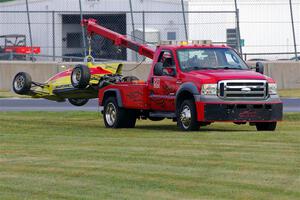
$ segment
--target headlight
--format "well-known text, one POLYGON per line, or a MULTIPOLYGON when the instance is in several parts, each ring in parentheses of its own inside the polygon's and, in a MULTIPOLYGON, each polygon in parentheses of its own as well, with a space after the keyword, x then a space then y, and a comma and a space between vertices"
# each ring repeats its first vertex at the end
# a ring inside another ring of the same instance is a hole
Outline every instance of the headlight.
POLYGON ((276 95, 277 93, 277 84, 273 83, 269 83, 268 86, 269 91, 269 95, 276 95))
POLYGON ((217 95, 217 84, 203 84, 201 90, 201 94, 204 95, 217 95))

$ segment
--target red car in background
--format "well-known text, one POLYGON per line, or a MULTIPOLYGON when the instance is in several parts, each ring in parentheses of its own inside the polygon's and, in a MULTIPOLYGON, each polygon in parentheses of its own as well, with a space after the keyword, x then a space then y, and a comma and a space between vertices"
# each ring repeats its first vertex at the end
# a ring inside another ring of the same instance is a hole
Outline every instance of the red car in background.
POLYGON ((10 35, 4 35, 0 36, 0 45, 1 43, 0 50, 0 60, 27 60, 28 56, 29 55, 36 54, 40 54, 40 47, 36 47, 36 46, 31 47, 26 45, 26 35, 12 34, 10 35))

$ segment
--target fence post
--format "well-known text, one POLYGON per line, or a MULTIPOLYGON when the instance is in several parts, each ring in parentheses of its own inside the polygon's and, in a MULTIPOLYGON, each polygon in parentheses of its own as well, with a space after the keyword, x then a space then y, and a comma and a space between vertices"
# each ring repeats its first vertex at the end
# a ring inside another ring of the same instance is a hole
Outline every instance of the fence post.
POLYGON ((241 45, 240 44, 241 37, 240 34, 240 28, 239 15, 239 11, 237 3, 237 0, 234 0, 236 15, 236 23, 237 39, 237 44, 238 50, 241 55, 243 54, 241 45))
POLYGON ((182 9, 183 17, 184 26, 185 32, 185 37, 188 42, 188 34, 186 20, 185 13, 184 2, 185 1, 181 0, 182 9))
MULTIPOLYGON (((135 33, 135 29, 134 18, 133 13, 132 0, 129 0, 130 9, 131 19, 132 27, 133 33, 132 31, 133 40, 136 41, 135 33)), ((136 53, 134 53, 136 58, 136 61, 138 61, 138 54, 136 53)))
POLYGON ((299 60, 297 54, 297 46, 296 42, 295 29, 294 24, 293 11, 292 2, 293 1, 289 0, 290 9, 291 19, 292 30, 293 36, 293 40, 294 46, 295 58, 297 62, 299 60))
MULTIPOLYGON (((85 30, 83 26, 81 26, 82 32, 83 47, 84 49, 84 57, 86 57, 86 45, 85 34, 85 30)), ((79 0, 80 15, 81 22, 83 19, 82 6, 81 1, 82 0, 79 0)))
POLYGON ((143 26, 143 42, 145 45, 146 41, 145 30, 145 13, 143 10, 142 14, 143 26))
POLYGON ((52 11, 52 43, 53 41, 52 45, 53 47, 52 46, 53 50, 52 48, 53 51, 53 55, 52 53, 53 57, 53 61, 55 61, 56 52, 55 51, 55 11, 52 11))
POLYGON ((27 17, 28 23, 29 35, 30 39, 31 53, 31 60, 34 61, 33 50, 33 45, 32 36, 31 25, 30 18, 29 9, 28 0, 26 0, 26 5, 27 17))

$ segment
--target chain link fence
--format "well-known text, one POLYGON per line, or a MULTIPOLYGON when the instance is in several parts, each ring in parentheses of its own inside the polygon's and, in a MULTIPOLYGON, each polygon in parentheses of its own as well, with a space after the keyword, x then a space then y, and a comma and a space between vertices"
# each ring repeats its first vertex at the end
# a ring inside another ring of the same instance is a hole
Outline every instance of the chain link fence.
MULTIPOLYGON (((95 18, 99 24, 139 42, 155 47, 160 41, 171 40, 211 40, 215 43, 231 45, 242 53, 245 58, 257 60, 264 59, 290 59, 295 56, 300 43, 300 2, 294 0, 290 5, 288 0, 272 1, 244 0, 237 1, 237 8, 234 0, 217 0, 208 2, 203 0, 192 0, 188 1, 178 0, 169 1, 165 0, 160 3, 150 1, 136 0, 121 1, 116 0, 101 4, 102 1, 92 0, 83 1, 45 1, 42 10, 37 3, 29 1, 27 10, 26 1, 19 3, 0 3, 0 56, 0 60, 21 60, 62 61, 82 61, 87 52, 87 45, 86 36, 80 25, 81 15, 85 18, 95 18), (27 55, 8 47, 28 47, 27 55), (105 11, 99 11, 97 5, 105 7, 105 11), (294 23, 291 23, 291 9, 293 13, 294 23), (37 47, 36 53, 31 51, 37 47), (83 10, 80 10, 80 2, 83 10), (113 5, 109 9, 109 3, 113 5), (23 43, 18 41, 23 39, 23 43)), ((100 36, 95 35, 92 39, 91 44, 93 50, 92 55, 98 60, 118 60, 139 61, 144 59, 130 50, 114 46, 112 42, 100 36)))

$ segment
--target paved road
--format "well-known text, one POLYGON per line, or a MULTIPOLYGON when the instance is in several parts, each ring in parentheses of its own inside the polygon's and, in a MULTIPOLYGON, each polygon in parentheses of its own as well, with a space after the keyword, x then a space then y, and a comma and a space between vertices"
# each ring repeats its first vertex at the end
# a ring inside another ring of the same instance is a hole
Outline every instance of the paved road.
MULTIPOLYGON (((97 99, 90 100, 85 106, 79 107, 73 106, 68 102, 63 102, 59 103, 42 99, 22 99, 6 98, 4 99, 0 99, 0 111, 99 111, 102 109, 98 106, 97 101, 97 99)), ((300 99, 282 99, 282 100, 284 104, 284 112, 300 112, 300 99)))
POLYGON ((79 107, 71 105, 68 101, 64 102, 56 102, 43 99, 24 99, 10 98, 6 98, 4 99, 0 99, 0 111, 97 111, 100 109, 97 102, 97 99, 93 99, 89 101, 86 105, 79 107))

